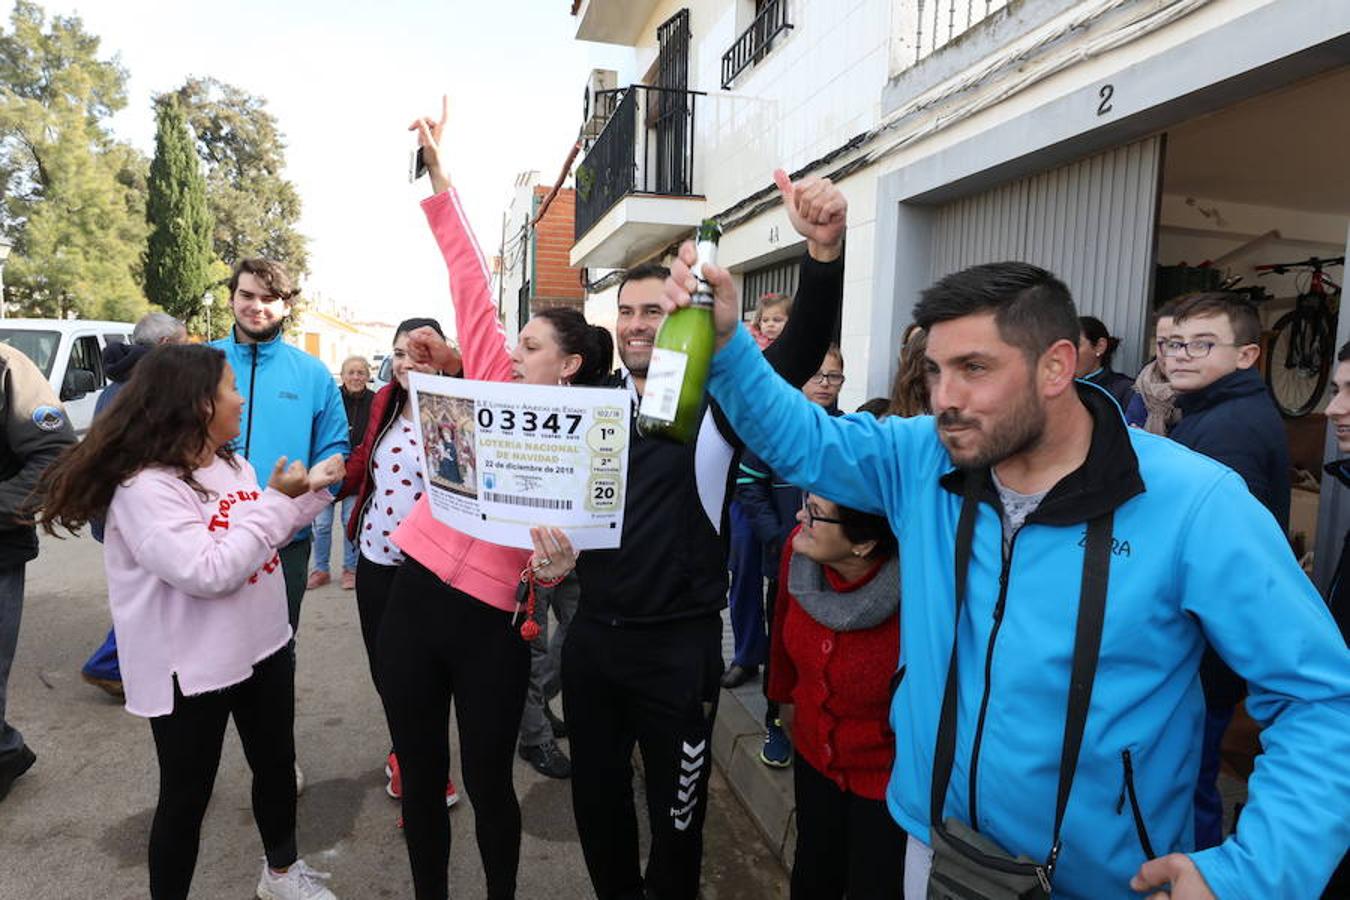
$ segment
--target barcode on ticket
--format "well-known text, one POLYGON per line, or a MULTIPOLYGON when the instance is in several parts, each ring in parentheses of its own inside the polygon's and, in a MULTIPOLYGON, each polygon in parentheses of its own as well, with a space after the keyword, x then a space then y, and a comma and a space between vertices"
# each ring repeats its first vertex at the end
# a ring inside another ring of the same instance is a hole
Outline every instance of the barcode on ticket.
POLYGON ((571 510, 574 503, 570 500, 562 499, 540 498, 496 492, 485 491, 482 496, 486 501, 514 505, 553 510, 571 510))

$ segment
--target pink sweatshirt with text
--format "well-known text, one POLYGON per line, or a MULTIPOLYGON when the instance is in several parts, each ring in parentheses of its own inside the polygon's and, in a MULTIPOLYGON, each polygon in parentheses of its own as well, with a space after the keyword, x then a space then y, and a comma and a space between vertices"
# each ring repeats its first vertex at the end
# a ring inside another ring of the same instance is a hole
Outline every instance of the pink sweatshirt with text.
MULTIPOLYGON (((486 263, 473 235, 454 188, 422 201, 423 210, 447 265, 463 365, 463 378, 484 381, 508 381, 512 375, 506 336, 500 324, 491 291, 486 263)), ((397 547, 449 585, 489 605, 510 612, 517 612, 516 591, 521 573, 530 555, 529 551, 480 541, 451 528, 433 517, 425 494, 391 536, 397 547)))
POLYGON ((213 495, 205 501, 170 468, 150 466, 116 489, 107 517, 104 552, 109 597, 128 712, 149 718, 173 712, 173 677, 176 673, 182 694, 190 696, 226 688, 250 678, 253 665, 285 646, 291 637, 283 577, 277 550, 332 500, 328 491, 312 492, 293 499, 278 491, 259 489, 252 466, 237 456, 234 466, 219 457, 194 473, 197 481, 213 495))

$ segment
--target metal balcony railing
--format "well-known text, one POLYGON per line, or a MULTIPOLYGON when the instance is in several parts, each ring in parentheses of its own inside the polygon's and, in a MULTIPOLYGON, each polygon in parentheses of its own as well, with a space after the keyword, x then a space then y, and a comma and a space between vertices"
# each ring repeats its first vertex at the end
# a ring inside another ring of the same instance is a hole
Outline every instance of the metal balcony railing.
POLYGON ((772 48, 773 41, 780 33, 794 27, 787 20, 787 0, 768 0, 751 24, 722 56, 721 85, 724 90, 728 88, 738 75, 751 65, 759 62, 772 48))
POLYGON ((1009 6, 1009 0, 917 0, 913 18, 915 22, 913 63, 920 61, 953 41, 993 14, 1009 6))
POLYGON ((617 99, 613 113, 576 171, 575 239, 580 239, 621 199, 628 195, 696 196, 693 187, 695 119, 696 98, 704 93, 638 84, 613 92, 617 99))

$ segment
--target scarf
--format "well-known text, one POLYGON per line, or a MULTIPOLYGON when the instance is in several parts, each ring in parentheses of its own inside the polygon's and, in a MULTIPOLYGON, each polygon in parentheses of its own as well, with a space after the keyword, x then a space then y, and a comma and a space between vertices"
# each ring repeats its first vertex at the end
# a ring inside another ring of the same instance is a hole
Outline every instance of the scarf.
POLYGON ((869 581, 846 593, 837 592, 826 579, 822 565, 794 552, 789 564, 788 589, 808 616, 821 625, 835 632, 861 631, 880 625, 898 610, 900 590, 898 556, 893 556, 885 562, 869 581))
POLYGON ((1175 391, 1158 369, 1156 359, 1143 367, 1135 383, 1135 389, 1144 402, 1148 416, 1143 429, 1151 433, 1165 436, 1173 425, 1181 419, 1181 413, 1175 406, 1175 391))

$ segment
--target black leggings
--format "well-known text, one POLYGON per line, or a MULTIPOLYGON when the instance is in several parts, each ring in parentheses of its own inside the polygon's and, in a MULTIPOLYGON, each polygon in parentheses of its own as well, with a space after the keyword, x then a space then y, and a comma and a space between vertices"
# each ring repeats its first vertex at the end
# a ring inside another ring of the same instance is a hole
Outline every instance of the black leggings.
POLYGON ((379 631, 388 603, 398 566, 385 565, 371 561, 362 554, 358 557, 356 573, 355 592, 361 633, 373 682, 378 694, 380 688, 377 661, 377 652, 379 631))
POLYGON ((790 893, 792 900, 900 900, 903 894, 906 835, 891 817, 883 800, 873 800, 845 791, 796 753, 793 764, 796 805, 797 838, 790 893))
POLYGON ((448 728, 452 697, 457 717, 464 787, 474 810, 476 837, 485 874, 488 900, 515 897, 521 835, 521 817, 513 782, 515 744, 530 674, 529 646, 521 637, 511 615, 451 587, 411 558, 398 568, 379 636, 377 658, 381 693, 401 770, 404 829, 417 900, 441 900, 448 896, 448 866, 451 835, 444 794, 450 766, 448 728))
POLYGON ((184 698, 175 680, 173 712, 150 720, 160 771, 159 798, 151 829, 149 847, 150 896, 156 900, 187 898, 198 853, 201 827, 219 764, 227 721, 232 714, 252 776, 252 809, 269 865, 280 870, 296 861, 296 787, 294 767, 294 687, 292 654, 285 647, 255 665, 251 677, 224 690, 184 698))

